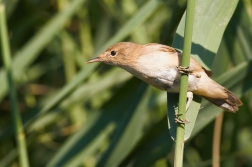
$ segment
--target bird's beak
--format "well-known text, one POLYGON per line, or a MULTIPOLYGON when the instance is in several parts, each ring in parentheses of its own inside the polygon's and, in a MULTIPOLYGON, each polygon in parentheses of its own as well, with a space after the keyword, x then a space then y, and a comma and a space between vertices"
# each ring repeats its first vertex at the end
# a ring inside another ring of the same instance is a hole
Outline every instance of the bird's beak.
POLYGON ((94 57, 96 58, 91 59, 86 62, 87 64, 97 62, 102 62, 103 61, 100 57, 99 55, 98 57, 94 57))

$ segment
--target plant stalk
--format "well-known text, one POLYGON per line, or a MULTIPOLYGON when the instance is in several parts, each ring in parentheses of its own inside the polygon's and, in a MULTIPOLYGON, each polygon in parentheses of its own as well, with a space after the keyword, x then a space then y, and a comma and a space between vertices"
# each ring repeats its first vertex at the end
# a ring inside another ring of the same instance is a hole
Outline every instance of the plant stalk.
POLYGON ((13 122, 15 129, 16 143, 17 141, 18 150, 20 165, 22 167, 29 167, 28 155, 27 153, 25 135, 23 129, 23 127, 21 117, 19 112, 18 103, 15 86, 13 79, 11 64, 11 56, 9 42, 7 27, 5 11, 5 7, 1 2, 0 5, 0 31, 1 37, 2 53, 3 57, 4 67, 5 70, 9 88, 9 94, 11 102, 11 108, 12 112, 13 122))
POLYGON ((217 116, 215 120, 214 131, 213 139, 212 156, 212 167, 220 167, 220 151, 221 135, 222 126, 224 114, 223 112, 221 113, 217 116))
MULTIPOLYGON (((191 50, 191 44, 193 29, 194 14, 195 4, 195 0, 188 0, 187 3, 186 18, 185 23, 184 42, 183 49, 183 53, 181 65, 183 67, 189 67, 191 50)), ((176 141, 175 149, 174 166, 177 167, 182 167, 183 165, 184 140, 185 126, 184 124, 177 124, 176 141)), ((187 91, 188 79, 188 75, 184 74, 181 74, 180 92, 179 99, 178 118, 182 120, 185 120, 186 107, 187 91)))

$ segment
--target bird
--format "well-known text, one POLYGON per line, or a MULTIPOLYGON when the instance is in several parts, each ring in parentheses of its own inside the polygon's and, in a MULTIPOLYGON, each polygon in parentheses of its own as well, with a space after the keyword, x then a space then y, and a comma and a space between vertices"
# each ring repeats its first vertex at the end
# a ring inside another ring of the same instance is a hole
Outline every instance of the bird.
MULTIPOLYGON (((239 98, 233 93, 210 78, 213 73, 209 70, 206 69, 197 62, 194 58, 190 56, 190 63, 188 68, 180 66, 182 59, 182 52, 172 47, 166 45, 155 43, 142 44, 138 44, 130 42, 119 42, 109 47, 105 52, 94 58, 87 61, 89 63, 101 62, 121 68, 129 72, 134 76, 159 89, 166 91, 170 93, 179 93, 180 82, 181 74, 183 73, 188 75, 188 83, 187 92, 188 96, 191 95, 190 99, 192 100, 194 94, 199 95, 219 107, 226 111, 235 113, 242 104, 239 98)), ((188 105, 190 103, 187 103, 187 109, 188 105)))

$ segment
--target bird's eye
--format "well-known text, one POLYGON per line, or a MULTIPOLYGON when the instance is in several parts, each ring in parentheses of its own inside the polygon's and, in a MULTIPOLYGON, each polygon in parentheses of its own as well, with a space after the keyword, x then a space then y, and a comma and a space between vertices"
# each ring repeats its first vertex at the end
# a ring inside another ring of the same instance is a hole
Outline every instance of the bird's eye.
POLYGON ((111 51, 111 56, 115 56, 116 55, 116 51, 112 50, 114 51, 111 51))

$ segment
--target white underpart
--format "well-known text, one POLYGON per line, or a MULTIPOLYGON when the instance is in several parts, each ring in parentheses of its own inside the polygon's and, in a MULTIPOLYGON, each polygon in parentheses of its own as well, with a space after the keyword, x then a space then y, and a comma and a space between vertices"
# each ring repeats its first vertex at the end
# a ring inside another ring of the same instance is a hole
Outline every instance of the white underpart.
MULTIPOLYGON (((165 90, 169 92, 179 92, 180 80, 180 74, 177 69, 178 63, 176 64, 172 61, 169 59, 173 56, 169 56, 170 53, 162 52, 152 52, 152 53, 140 56, 138 60, 137 58, 136 64, 132 67, 127 66, 121 67, 123 68, 135 76, 156 87, 160 89, 165 90)), ((188 91, 192 91, 196 89, 197 89, 197 84, 199 80, 195 75, 189 75, 188 82, 188 91)))

